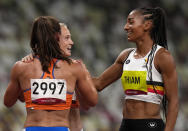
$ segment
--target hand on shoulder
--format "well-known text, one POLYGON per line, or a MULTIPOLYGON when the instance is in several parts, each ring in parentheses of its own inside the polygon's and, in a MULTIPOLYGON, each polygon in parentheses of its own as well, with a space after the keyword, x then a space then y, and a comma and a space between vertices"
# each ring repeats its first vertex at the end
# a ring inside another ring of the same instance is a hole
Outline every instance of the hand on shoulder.
POLYGON ((34 59, 34 54, 30 53, 32 54, 30 54, 21 59, 22 62, 28 63, 33 61, 34 59))
POLYGON ((74 65, 75 70, 76 68, 76 74, 79 75, 83 75, 81 74, 88 75, 90 76, 90 75, 89 71, 88 71, 86 66, 81 59, 77 59, 79 60, 72 60, 72 61, 74 65))

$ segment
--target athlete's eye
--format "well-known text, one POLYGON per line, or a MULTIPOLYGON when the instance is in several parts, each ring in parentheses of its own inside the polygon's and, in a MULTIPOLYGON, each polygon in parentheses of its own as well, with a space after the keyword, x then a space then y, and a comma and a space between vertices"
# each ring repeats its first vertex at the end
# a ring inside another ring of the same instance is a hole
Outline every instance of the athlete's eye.
POLYGON ((66 36, 65 38, 67 41, 70 37, 71 36, 66 36))

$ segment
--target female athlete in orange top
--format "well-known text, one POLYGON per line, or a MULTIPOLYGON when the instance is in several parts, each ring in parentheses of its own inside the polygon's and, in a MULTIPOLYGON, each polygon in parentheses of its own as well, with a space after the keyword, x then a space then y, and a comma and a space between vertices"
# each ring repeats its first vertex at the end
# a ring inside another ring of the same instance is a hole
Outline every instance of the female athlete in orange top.
POLYGON ((70 33, 67 27, 60 28, 59 21, 52 17, 48 16, 42 16, 35 19, 32 27, 31 40, 30 45, 33 52, 38 58, 34 58, 32 62, 28 63, 24 63, 20 61, 16 62, 12 69, 10 81, 4 97, 4 103, 7 107, 11 107, 16 103, 17 99, 22 98, 22 92, 25 92, 24 97, 25 97, 27 114, 26 120, 24 126, 26 131, 28 130, 33 131, 44 131, 42 130, 60 131, 58 130, 68 131, 69 123, 69 115, 72 99, 72 95, 75 89, 79 92, 84 99, 88 106, 95 106, 98 98, 96 90, 93 85, 91 78, 86 68, 82 62, 74 60, 69 58, 73 44, 70 33), (43 73, 44 73, 44 77, 41 77, 43 73))

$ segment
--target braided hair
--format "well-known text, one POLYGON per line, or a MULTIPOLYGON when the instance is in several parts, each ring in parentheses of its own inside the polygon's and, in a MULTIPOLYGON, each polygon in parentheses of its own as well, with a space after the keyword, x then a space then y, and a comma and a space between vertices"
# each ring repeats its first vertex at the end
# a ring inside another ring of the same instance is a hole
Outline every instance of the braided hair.
MULTIPOLYGON (((152 27, 150 31, 150 36, 154 43, 152 47, 151 51, 148 56, 146 66, 148 72, 148 76, 150 81, 153 81, 152 76, 152 63, 154 59, 154 55, 157 48, 157 45, 159 45, 167 49, 168 49, 167 41, 166 28, 166 22, 165 17, 166 17, 165 13, 163 9, 159 7, 153 8, 149 8, 143 7, 145 8, 138 8, 134 10, 137 11, 143 15, 145 21, 147 20, 151 20, 152 22, 152 27)), ((166 96, 165 94, 162 101, 163 113, 166 119, 167 103, 166 96)), ((158 96, 159 98, 159 96, 156 90, 154 85, 153 84, 153 88, 155 92, 158 96)))

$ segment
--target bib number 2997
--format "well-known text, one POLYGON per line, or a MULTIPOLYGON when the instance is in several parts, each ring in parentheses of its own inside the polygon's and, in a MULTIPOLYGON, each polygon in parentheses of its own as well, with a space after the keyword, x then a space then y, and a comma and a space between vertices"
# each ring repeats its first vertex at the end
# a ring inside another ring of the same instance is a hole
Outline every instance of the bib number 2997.
POLYGON ((66 99, 67 88, 66 81, 62 79, 31 79, 31 96, 32 100, 36 99, 45 98, 54 98, 63 100, 67 100, 66 99))
POLYGON ((38 89, 39 87, 41 91, 42 89, 44 96, 46 94, 47 90, 51 90, 51 93, 54 94, 56 90, 57 87, 61 87, 60 88, 60 91, 59 89, 58 94, 61 94, 64 87, 64 83, 62 82, 57 82, 57 86, 56 87, 56 83, 54 82, 50 82, 49 84, 45 82, 39 83, 35 82, 31 85, 36 89, 34 89, 33 94, 37 94, 35 95, 39 94, 38 89))

